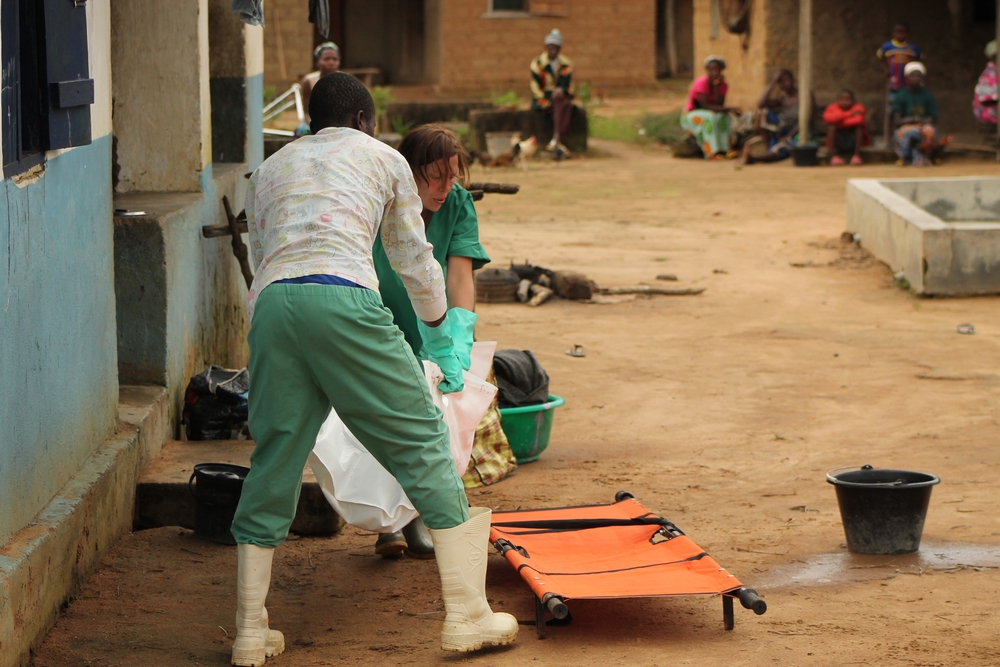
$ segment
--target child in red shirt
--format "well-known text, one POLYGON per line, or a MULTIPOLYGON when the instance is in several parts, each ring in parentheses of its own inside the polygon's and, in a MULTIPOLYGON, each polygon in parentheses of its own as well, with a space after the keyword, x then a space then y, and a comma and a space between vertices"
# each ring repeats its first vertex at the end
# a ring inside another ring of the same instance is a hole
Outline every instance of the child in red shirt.
POLYGON ((827 125, 826 146, 832 155, 830 165, 841 165, 846 164, 842 155, 851 153, 850 164, 861 165, 860 148, 870 143, 870 138, 865 118, 866 108, 856 101, 853 91, 845 89, 839 95, 837 101, 829 105, 824 111, 823 120, 827 125))

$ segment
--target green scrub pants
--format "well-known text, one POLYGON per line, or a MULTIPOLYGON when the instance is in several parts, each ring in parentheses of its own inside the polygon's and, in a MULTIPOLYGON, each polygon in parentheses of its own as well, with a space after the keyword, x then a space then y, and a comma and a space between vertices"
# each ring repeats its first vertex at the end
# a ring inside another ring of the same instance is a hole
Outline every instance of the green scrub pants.
POLYGON ((468 501, 450 452, 449 436, 440 411, 434 404, 420 367, 377 291, 356 287, 278 283, 267 286, 257 299, 249 336, 250 358, 249 428, 256 445, 231 531, 238 543, 274 548, 285 540, 297 507, 304 467, 331 406, 361 443, 396 478, 429 528, 446 529, 468 521, 468 501))

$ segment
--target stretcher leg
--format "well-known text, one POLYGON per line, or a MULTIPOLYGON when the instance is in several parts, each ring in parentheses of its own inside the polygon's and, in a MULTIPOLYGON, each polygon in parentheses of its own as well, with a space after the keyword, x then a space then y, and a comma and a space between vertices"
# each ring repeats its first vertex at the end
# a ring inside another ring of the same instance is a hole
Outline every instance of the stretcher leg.
POLYGON ((727 595, 723 595, 722 598, 723 604, 724 626, 725 630, 730 631, 734 629, 734 609, 733 598, 727 595))
POLYGON ((559 596, 552 594, 546 594, 543 600, 535 596, 536 624, 536 631, 539 639, 544 638, 546 626, 546 613, 549 612, 555 617, 554 625, 566 625, 570 622, 571 618, 568 608, 564 602, 559 596))
POLYGON ((539 598, 535 597, 535 603, 536 619, 535 623, 536 627, 536 631, 538 639, 544 639, 546 626, 546 616, 547 610, 539 598))

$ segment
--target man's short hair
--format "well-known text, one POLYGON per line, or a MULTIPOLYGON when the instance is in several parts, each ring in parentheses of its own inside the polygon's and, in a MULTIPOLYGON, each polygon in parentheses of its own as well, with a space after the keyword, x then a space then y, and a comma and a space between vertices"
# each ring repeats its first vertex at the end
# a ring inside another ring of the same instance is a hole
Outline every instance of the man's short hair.
POLYGON ((370 94, 356 77, 340 72, 335 72, 320 78, 312 89, 309 102, 310 127, 313 135, 328 127, 344 127, 349 126, 351 118, 355 117, 359 111, 363 111, 369 122, 374 122, 375 118, 374 102, 370 94))

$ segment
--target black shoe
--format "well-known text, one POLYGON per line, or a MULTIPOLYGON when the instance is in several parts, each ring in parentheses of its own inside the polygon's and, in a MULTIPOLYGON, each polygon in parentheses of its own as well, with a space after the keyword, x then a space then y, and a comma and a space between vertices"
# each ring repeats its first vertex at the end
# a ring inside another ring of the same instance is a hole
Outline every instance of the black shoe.
POLYGON ((383 533, 378 536, 375 547, 376 554, 380 555, 384 558, 400 558, 407 549, 407 541, 402 532, 398 531, 391 533, 383 533))
POLYGON ((417 517, 402 529, 402 534, 405 538, 406 542, 406 554, 411 557, 419 559, 431 559, 435 558, 434 547, 432 539, 428 531, 421 518, 417 517))

